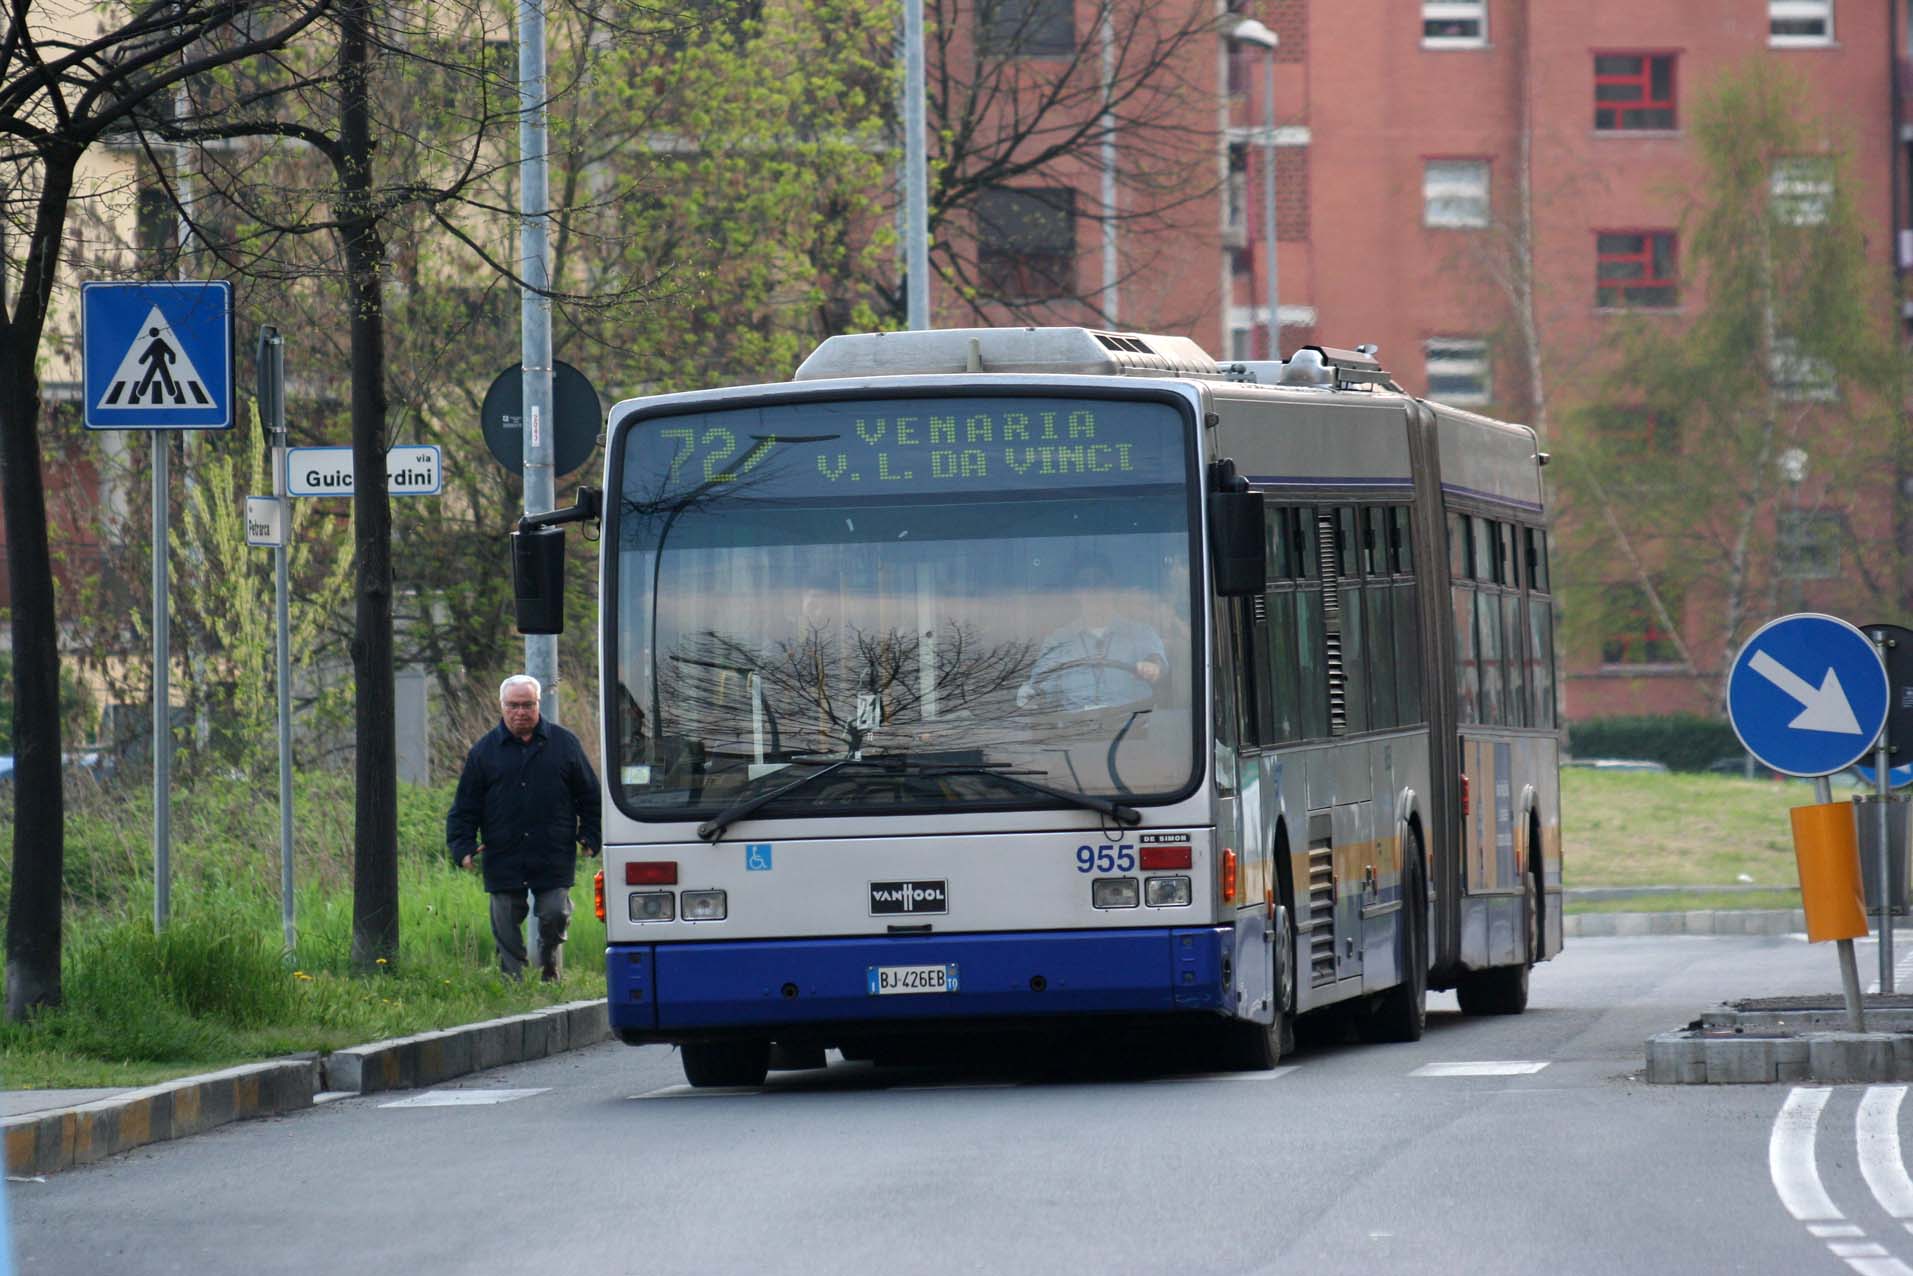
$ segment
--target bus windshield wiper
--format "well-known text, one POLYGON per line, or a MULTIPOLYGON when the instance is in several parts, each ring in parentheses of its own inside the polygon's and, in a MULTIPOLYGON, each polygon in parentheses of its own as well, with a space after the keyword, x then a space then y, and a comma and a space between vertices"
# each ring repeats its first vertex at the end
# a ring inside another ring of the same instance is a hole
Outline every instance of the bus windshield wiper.
POLYGON ((768 804, 797 790, 810 785, 843 768, 859 765, 861 760, 853 758, 843 758, 830 762, 787 783, 757 795, 739 800, 698 825, 696 830, 699 837, 708 842, 715 842, 729 826, 747 817, 768 804))
POLYGON ((1109 816, 1119 824, 1133 826, 1139 824, 1142 816, 1135 808, 1098 795, 1053 787, 1004 769, 1003 765, 914 762, 903 755, 889 757, 840 758, 824 763, 819 768, 772 790, 734 803, 696 827, 700 838, 713 843, 727 828, 777 800, 843 769, 875 770, 913 778, 988 777, 1109 816))

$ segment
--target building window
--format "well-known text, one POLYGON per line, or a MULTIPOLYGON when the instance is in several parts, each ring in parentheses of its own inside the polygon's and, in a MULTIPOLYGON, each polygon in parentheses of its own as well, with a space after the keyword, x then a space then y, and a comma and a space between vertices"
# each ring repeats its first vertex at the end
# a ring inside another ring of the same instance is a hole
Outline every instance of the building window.
POLYGON ((1225 189, 1224 222, 1225 242, 1231 247, 1247 243, 1248 225, 1249 178, 1249 149, 1246 143, 1232 141, 1228 146, 1228 177, 1225 189))
POLYGON ((1046 300, 1075 295, 1076 235, 1075 190, 1067 188, 997 188, 981 192, 978 202, 978 258, 984 289, 999 300, 1046 300))
POLYGON ((1597 306, 1603 308, 1673 308, 1679 304, 1676 274, 1676 237, 1672 231, 1597 232, 1597 306))
POLYGON ((1783 578, 1792 580, 1829 579, 1837 575, 1839 568, 1839 546, 1842 530, 1840 518, 1835 514, 1792 510, 1779 512, 1777 526, 1777 556, 1779 573, 1783 578))
POLYGON ((1676 126, 1675 55, 1671 53, 1599 53, 1594 57, 1595 123, 1596 130, 1673 130, 1676 126))
POLYGON ((1832 401, 1838 398, 1837 376, 1831 364, 1823 358, 1800 351, 1797 339, 1788 336, 1774 339, 1770 354, 1770 374, 1776 393, 1783 399, 1799 401, 1832 401))
POLYGON ((1831 158, 1824 156, 1796 156, 1777 159, 1770 175, 1770 199, 1775 218, 1784 224, 1794 226, 1822 225, 1827 221, 1834 196, 1834 173, 1831 158))
POLYGON ((1490 167, 1486 159, 1429 159, 1424 163, 1424 225, 1433 228, 1479 228, 1489 225, 1490 201, 1490 167))
POLYGON ((1426 341, 1427 397, 1452 404, 1484 404, 1492 399, 1491 362, 1488 344, 1480 339, 1436 338, 1426 341))
POLYGON ((178 215, 167 190, 159 186, 141 186, 137 193, 136 246, 142 253, 170 255, 177 246, 178 215))
POLYGON ((1487 0, 1425 0, 1422 6, 1423 22, 1423 46, 1427 48, 1481 48, 1487 44, 1487 0))
MULTIPOLYGON (((1636 583, 1614 584, 1605 591, 1607 636, 1602 643, 1601 660, 1605 665, 1662 665, 1677 662, 1680 658, 1678 648, 1669 632, 1661 627, 1648 602, 1645 591, 1636 583)), ((1660 596, 1670 615, 1679 616, 1679 599, 1663 588, 1660 596)))
POLYGON ((1067 57, 1076 50, 1073 0, 980 0, 978 8, 979 48, 986 54, 1009 57, 1067 57))
POLYGON ((1774 47, 1809 47, 1830 45, 1833 41, 1833 0, 1769 0, 1770 45, 1774 47))

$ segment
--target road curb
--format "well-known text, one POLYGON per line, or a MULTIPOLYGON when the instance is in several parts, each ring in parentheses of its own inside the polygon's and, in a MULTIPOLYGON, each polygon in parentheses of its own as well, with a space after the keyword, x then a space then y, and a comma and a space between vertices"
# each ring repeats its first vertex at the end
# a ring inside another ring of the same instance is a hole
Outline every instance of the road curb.
POLYGON ((1832 1085, 1913 1081, 1913 1034, 1844 1032, 1711 1035, 1707 1032, 1680 1031, 1660 1034, 1646 1041, 1647 1081, 1656 1084, 1752 1084, 1814 1082, 1832 1085))
POLYGON ((1747 910, 1710 910, 1616 913, 1568 913, 1562 917, 1565 938, 1685 935, 1736 935, 1769 936, 1804 933, 1806 927, 1803 909, 1747 910))
POLYGON ((310 1107, 319 1086, 321 1070, 318 1055, 307 1055, 236 1067, 218 1072, 174 1080, 72 1107, 6 1118, 0 1124, 4 1132, 7 1170, 14 1174, 45 1174, 96 1161, 149 1144, 184 1137, 236 1121, 310 1107))
POLYGON ((609 1040, 606 1001, 597 999, 560 1004, 520 1015, 353 1047, 324 1056, 302 1055, 182 1078, 74 1106, 0 1119, 8 1173, 42 1175, 93 1162, 150 1144, 184 1137, 233 1122, 310 1108, 322 1090, 361 1094, 425 1086, 512 1063, 526 1062, 609 1040))

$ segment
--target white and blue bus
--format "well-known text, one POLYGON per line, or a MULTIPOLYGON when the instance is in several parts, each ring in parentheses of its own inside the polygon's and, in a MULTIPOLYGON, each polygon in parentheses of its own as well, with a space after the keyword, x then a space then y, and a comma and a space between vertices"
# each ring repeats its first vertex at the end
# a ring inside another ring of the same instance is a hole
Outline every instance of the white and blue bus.
MULTIPOLYGON (((829 338, 787 382, 627 400, 610 413, 601 578, 606 949, 610 1025, 626 1043, 679 1043, 688 1081, 697 1086, 761 1083, 774 1046, 814 1061, 827 1046, 857 1057, 943 1032, 1097 1019, 1158 1026, 1225 1067, 1270 1068, 1290 1043, 1296 1015, 1344 1014, 1376 1041, 1419 1037, 1427 988, 1456 988, 1465 1013, 1515 1013, 1526 1007, 1529 967, 1561 949, 1561 890, 1553 640, 1542 464, 1532 431, 1402 394, 1369 354, 1307 347, 1285 363, 1219 365, 1187 339, 1060 328, 890 333, 829 338)), ((530 544, 563 535, 528 523, 519 555, 521 624, 556 598, 530 544)))

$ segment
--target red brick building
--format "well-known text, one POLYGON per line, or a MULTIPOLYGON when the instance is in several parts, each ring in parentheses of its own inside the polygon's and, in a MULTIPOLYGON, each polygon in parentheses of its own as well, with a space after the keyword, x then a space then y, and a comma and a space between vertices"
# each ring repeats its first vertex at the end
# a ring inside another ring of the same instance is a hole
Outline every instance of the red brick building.
MULTIPOLYGON (((1605 337, 1620 315, 1650 314, 1679 324, 1699 307, 1699 289, 1682 273, 1685 196, 1700 177, 1690 108, 1722 73, 1765 59, 1784 66, 1807 87, 1801 115, 1834 122, 1824 147, 1843 147, 1869 258, 1879 270, 1882 330, 1896 331, 1897 273, 1912 264, 1904 95, 1913 84, 1907 0, 1623 0, 1584 6, 1529 0, 1390 0, 1366 5, 1304 0, 1239 0, 1219 22, 1213 80, 1218 126, 1202 143, 1218 149, 1214 217, 1182 212, 1188 224, 1172 232, 1119 229, 1120 328, 1185 332, 1222 357, 1257 357, 1267 352, 1261 169, 1266 144, 1263 47, 1226 36, 1239 17, 1273 29, 1281 345, 1377 343, 1383 363, 1408 390, 1535 424, 1546 437, 1589 388, 1605 337)), ((1712 709, 1725 635, 1709 633, 1711 599, 1670 599, 1683 629, 1705 634, 1682 663, 1646 604, 1563 650, 1569 716, 1712 709)), ((1807 476, 1794 493, 1842 524, 1847 560, 1799 554, 1805 567, 1757 604, 1838 608, 1838 575, 1872 547, 1889 573, 1913 574, 1913 480, 1904 461, 1843 501, 1807 476)), ((1076 289, 1093 297, 1104 270, 1094 162, 1076 168, 1076 289)), ((1772 173, 1774 198, 1818 199, 1822 162, 1809 154, 1772 173)), ((1065 0, 1014 0, 1012 7, 1064 24, 1073 8, 1079 40, 1091 38, 1098 8, 1065 0)), ((1058 302, 1053 321, 1094 321, 1085 305, 1058 302)), ((1883 592, 1913 613, 1913 579, 1883 592)), ((1635 589, 1617 569, 1612 589, 1635 589)), ((998 236, 997 255, 1019 250, 998 236)))

